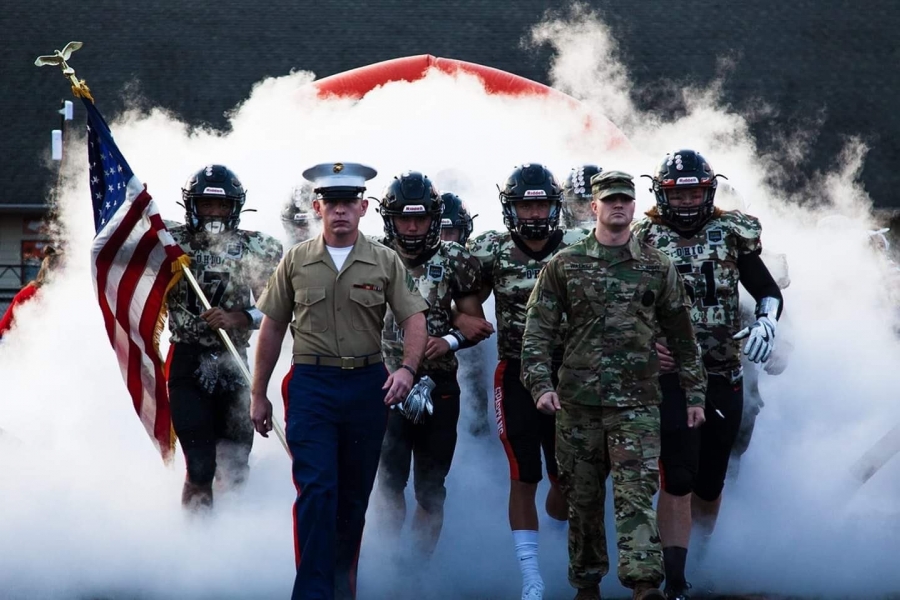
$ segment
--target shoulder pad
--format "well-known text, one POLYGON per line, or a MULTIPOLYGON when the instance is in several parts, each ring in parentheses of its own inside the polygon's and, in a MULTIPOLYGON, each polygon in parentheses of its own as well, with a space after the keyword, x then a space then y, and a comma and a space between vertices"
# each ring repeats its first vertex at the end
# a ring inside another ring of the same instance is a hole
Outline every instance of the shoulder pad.
POLYGON ((725 211, 716 219, 732 233, 740 238, 748 240, 755 240, 760 238, 762 226, 759 220, 755 216, 748 215, 736 210, 731 211, 725 211))
POLYGON ((646 235, 653 223, 649 217, 644 217, 639 219, 633 220, 630 227, 633 234, 643 243, 640 236, 646 235))

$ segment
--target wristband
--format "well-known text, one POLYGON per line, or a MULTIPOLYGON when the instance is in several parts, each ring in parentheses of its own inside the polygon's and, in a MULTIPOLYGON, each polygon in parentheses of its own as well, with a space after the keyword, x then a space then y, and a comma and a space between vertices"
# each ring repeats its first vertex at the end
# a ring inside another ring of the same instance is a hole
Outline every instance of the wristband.
POLYGON ((449 334, 455 338, 460 345, 464 343, 468 340, 462 333, 459 329, 454 328, 450 330, 449 334))
POLYGON ((409 366, 403 363, 400 367, 401 369, 405 369, 410 372, 413 376, 415 378, 417 373, 414 369, 409 366))
POLYGON ((771 321, 776 321, 781 302, 779 299, 772 297, 764 297, 758 302, 755 313, 757 319, 766 315, 771 321))
POLYGON ((250 327, 252 329, 259 329, 264 315, 259 309, 254 306, 249 308, 248 308, 243 311, 247 316, 251 322, 250 327))
POLYGON ((450 351, 454 351, 458 350, 460 341, 452 334, 448 334, 440 338, 447 342, 450 347, 450 351))

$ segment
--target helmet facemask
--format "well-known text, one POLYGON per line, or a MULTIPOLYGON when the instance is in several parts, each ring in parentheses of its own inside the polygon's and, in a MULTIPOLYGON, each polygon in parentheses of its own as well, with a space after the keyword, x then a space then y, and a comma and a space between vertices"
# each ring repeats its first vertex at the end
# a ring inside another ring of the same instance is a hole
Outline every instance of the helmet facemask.
POLYGON ((246 198, 246 193, 241 183, 233 172, 223 165, 208 165, 192 175, 182 190, 182 199, 185 210, 185 220, 188 228, 192 231, 216 235, 238 228, 241 214, 246 198), (197 209, 197 201, 201 198, 206 198, 230 201, 231 205, 228 214, 223 216, 201 216, 197 209))
POLYGON ((596 218, 593 212, 590 199, 578 198, 566 199, 562 202, 562 214, 564 225, 569 228, 589 226, 593 226, 596 218))
POLYGON ((504 223, 510 231, 527 240, 545 240, 558 228, 561 208, 561 197, 562 187, 550 171, 539 163, 529 163, 515 168, 500 191, 499 195, 502 206, 504 223), (549 201, 550 210, 547 218, 534 218, 526 219, 518 216, 515 205, 525 201, 549 201))
POLYGON ((656 175, 651 178, 653 182, 652 190, 656 198, 658 212, 663 221, 678 229, 688 231, 702 227, 712 216, 714 211, 714 202, 718 177, 703 156, 692 150, 681 150, 667 155, 658 169, 656 175), (699 205, 687 207, 675 207, 670 202, 669 193, 674 190, 698 189, 703 189, 703 198, 699 205))
POLYGON ((443 201, 441 223, 441 231, 455 230, 459 233, 457 239, 452 241, 462 245, 466 245, 467 241, 474 229, 474 217, 470 215, 467 209, 459 197, 451 192, 446 192, 441 195, 443 201))
MULTIPOLYGON (((669 201, 668 196, 668 189, 661 187, 657 195, 657 206, 663 220, 682 230, 690 230, 700 227, 712 216, 714 208, 715 185, 701 188, 704 192, 703 201, 697 206, 674 207, 669 201)), ((684 190, 693 188, 680 188, 684 190)))
POLYGON ((441 216, 443 203, 440 195, 427 177, 417 172, 406 172, 392 182, 386 189, 380 205, 379 212, 383 219, 386 242, 395 246, 399 251, 408 256, 417 256, 438 246, 440 242, 441 216), (399 233, 394 217, 426 217, 430 217, 430 221, 424 233, 413 235, 399 233))
POLYGON ((563 186, 561 210, 563 222, 566 228, 585 227, 593 227, 597 217, 593 212, 591 205, 592 200, 591 183, 591 178, 603 172, 602 168, 594 164, 585 164, 573 168, 569 173, 563 186))
POLYGON ((431 217, 429 224, 423 233, 414 235, 401 233, 396 225, 395 218, 401 218, 411 216, 408 214, 394 214, 389 217, 392 232, 389 232, 386 224, 386 235, 405 255, 416 256, 437 246, 440 241, 440 216, 431 211, 430 213, 415 214, 416 217, 426 215, 431 217))
MULTIPOLYGON (((185 198, 186 217, 191 226, 194 231, 208 233, 206 234, 217 235, 227 231, 237 229, 240 219, 240 214, 234 199, 230 198, 225 199, 230 202, 231 207, 227 215, 221 216, 201 215, 198 210, 197 203, 202 197, 185 198)), ((216 196, 215 199, 223 199, 216 196)))
POLYGON ((558 229, 559 223, 561 203, 558 197, 550 200, 550 211, 548 217, 526 219, 518 216, 515 206, 518 202, 538 200, 544 200, 544 198, 530 198, 504 199, 501 194, 501 200, 503 204, 504 223, 508 229, 526 240, 543 240, 549 238, 552 232, 558 229))

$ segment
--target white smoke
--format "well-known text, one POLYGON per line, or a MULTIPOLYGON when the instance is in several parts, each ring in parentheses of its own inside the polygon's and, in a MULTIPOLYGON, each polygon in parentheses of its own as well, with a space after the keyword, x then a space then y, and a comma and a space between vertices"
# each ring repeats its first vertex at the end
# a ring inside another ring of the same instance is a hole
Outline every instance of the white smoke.
POLYGON ((795 346, 788 369, 777 378, 761 373, 761 389, 766 405, 758 419, 753 442, 744 458, 739 481, 726 487, 721 519, 705 560, 698 565, 694 554, 689 554, 689 579, 721 591, 762 591, 834 597, 871 598, 898 589, 900 576, 887 565, 898 549, 896 533, 900 518, 896 511, 898 461, 889 464, 862 488, 849 472, 855 461, 900 419, 900 408, 893 399, 900 376, 893 367, 900 355, 895 328, 897 278, 886 261, 868 248, 865 231, 875 228, 870 201, 859 179, 867 148, 859 139, 849 139, 831 169, 818 175, 807 188, 789 193, 779 188, 783 165, 796 165, 809 150, 815 129, 780 136, 780 146, 762 156, 749 132, 752 119, 767 114, 763 105, 756 115, 738 115, 720 100, 721 81, 679 90, 684 113, 641 112, 630 99, 633 87, 619 60, 607 27, 584 6, 576 6, 568 15, 547 20, 533 30, 532 43, 550 44, 555 51, 551 70, 554 86, 579 98, 618 124, 641 155, 640 164, 615 161, 636 173, 650 173, 667 151, 688 147, 702 151, 719 173, 726 173, 753 215, 762 218, 764 247, 787 255, 791 284, 785 294, 790 340, 795 346), (818 225, 823 221, 839 221, 839 227, 818 225))
MULTIPOLYGON (((853 461, 900 418, 892 393, 900 382, 891 308, 882 294, 886 272, 857 235, 872 227, 869 200, 857 180, 866 147, 854 140, 837 160, 838 168, 792 198, 779 191, 770 175, 777 155, 760 156, 750 135, 748 118, 723 107, 716 84, 683 89, 685 111, 678 119, 638 110, 631 98, 632 85, 607 27, 584 8, 535 27, 534 42, 553 44, 553 85, 583 100, 596 115, 608 115, 628 136, 632 147, 611 148, 603 136, 584 133, 584 115, 547 100, 487 96, 476 78, 432 73, 423 82, 386 84, 359 101, 318 99, 301 87, 313 77, 303 72, 263 81, 231 114, 229 134, 191 128, 164 111, 132 112, 110 121, 118 145, 168 219, 181 220, 180 189, 188 175, 207 163, 225 163, 239 174, 249 193, 242 227, 282 236, 279 209, 306 167, 325 161, 361 161, 379 169, 368 193, 376 197, 396 172, 419 169, 461 195, 477 218, 476 232, 503 227, 496 189, 514 165, 539 160, 563 177, 571 166, 588 161, 638 174, 651 172, 666 152, 683 146, 701 150, 763 221, 765 246, 788 255, 792 284, 785 295, 795 348, 788 371, 778 377, 760 376, 765 405, 737 484, 728 486, 721 520, 703 570, 689 573, 727 588, 869 597, 899 587, 900 575, 888 564, 896 554, 897 465, 892 463, 849 499, 847 474, 853 461), (845 229, 816 228, 820 216, 844 214, 854 225, 845 229), (800 208, 795 199, 817 200, 815 208, 800 208)), ((288 458, 274 439, 255 439, 250 485, 243 493, 219 498, 215 515, 199 522, 184 519, 178 502, 184 467, 164 469, 132 410, 106 336, 90 282, 89 247, 92 235, 84 151, 75 146, 61 194, 69 257, 67 270, 17 315, 18 327, 0 343, 0 374, 5 388, 0 408, 0 540, 0 589, 4 598, 142 597, 217 598, 288 597, 293 577, 290 506, 293 497, 288 458)), ((520 582, 506 517, 508 469, 497 438, 472 439, 463 427, 450 479, 444 532, 430 571, 426 598, 497 598, 516 596, 520 582)), ((567 597, 565 529, 542 519, 541 563, 550 598, 567 597)), ((391 597, 404 575, 383 567, 378 537, 366 536, 361 557, 360 599, 391 597)), ((775 154, 795 157, 804 150, 801 137, 788 137, 775 154)), ((269 391, 279 416, 279 376, 288 370, 283 356, 269 391)), ((379 233, 382 223, 372 204, 362 226, 366 233, 379 233)), ((604 594, 620 590, 613 569, 604 583, 604 594)), ((649 209, 653 196, 639 184, 639 205, 649 209)), ((493 348, 485 369, 493 371, 493 348)))

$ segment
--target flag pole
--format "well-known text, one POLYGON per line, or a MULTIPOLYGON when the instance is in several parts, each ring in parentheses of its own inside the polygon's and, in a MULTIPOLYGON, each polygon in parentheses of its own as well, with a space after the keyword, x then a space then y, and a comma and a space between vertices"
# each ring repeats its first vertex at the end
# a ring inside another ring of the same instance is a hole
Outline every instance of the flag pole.
MULTIPOLYGON (((226 331, 222 327, 216 330, 221 340, 239 367, 243 375, 247 382, 248 386, 252 386, 252 380, 250 372, 226 331)), ((187 281, 199 299, 204 310, 211 310, 211 306, 200 286, 187 264, 182 264, 182 272, 187 281)), ((272 422, 276 435, 290 457, 290 452, 284 431, 280 424, 273 414, 272 422)))
MULTIPOLYGON (((40 56, 35 60, 34 64, 39 67, 46 66, 56 66, 60 68, 64 77, 69 81, 74 96, 86 99, 93 103, 93 98, 89 89, 84 80, 80 80, 76 77, 74 69, 67 63, 72 54, 83 46, 83 42, 71 41, 61 50, 55 50, 53 54, 40 56)), ((232 341, 225 330, 220 328, 217 332, 220 338, 238 365, 248 385, 252 386, 252 380, 249 370, 242 359, 232 341)), ((210 310, 211 306, 187 264, 181 263, 182 273, 200 300, 205 310, 210 310)), ((272 422, 276 434, 290 457, 290 452, 283 429, 273 415, 272 422)))

